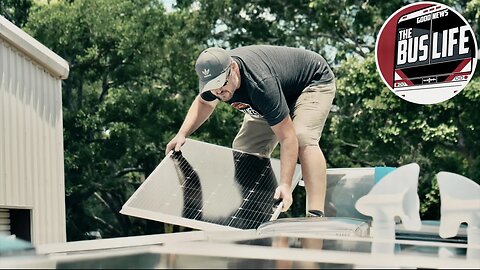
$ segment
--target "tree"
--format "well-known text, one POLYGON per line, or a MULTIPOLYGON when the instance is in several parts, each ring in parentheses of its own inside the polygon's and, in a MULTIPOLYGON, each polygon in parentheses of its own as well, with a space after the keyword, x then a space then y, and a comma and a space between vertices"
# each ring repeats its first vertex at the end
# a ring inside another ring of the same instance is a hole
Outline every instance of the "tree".
POLYGON ((2 0, 0 3, 0 14, 17 26, 21 27, 27 22, 30 10, 32 6, 32 0, 2 0))

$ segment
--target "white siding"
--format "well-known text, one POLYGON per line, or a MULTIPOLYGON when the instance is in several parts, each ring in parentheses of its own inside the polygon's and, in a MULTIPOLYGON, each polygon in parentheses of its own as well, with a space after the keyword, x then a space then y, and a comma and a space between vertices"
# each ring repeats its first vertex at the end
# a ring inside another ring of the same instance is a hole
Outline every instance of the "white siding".
POLYGON ((61 80, 51 75, 44 67, 39 65, 12 44, 2 40, 0 35, 0 208, 19 208, 32 209, 32 240, 33 244, 53 243, 66 241, 65 206, 63 151, 63 133, 61 95, 61 80))

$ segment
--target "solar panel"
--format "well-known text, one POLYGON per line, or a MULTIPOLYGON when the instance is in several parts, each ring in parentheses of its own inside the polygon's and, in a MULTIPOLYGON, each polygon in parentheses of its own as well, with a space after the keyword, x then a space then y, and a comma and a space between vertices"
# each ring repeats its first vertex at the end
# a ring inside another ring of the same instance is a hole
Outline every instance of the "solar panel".
MULTIPOLYGON (((120 213, 204 230, 254 229, 264 222, 276 219, 281 211, 273 198, 274 192, 278 184, 280 172, 280 161, 252 154, 244 153, 228 148, 189 139, 188 138, 181 151, 172 154, 164 158, 154 171, 129 199, 122 208, 120 213)), ((297 165, 293 180, 292 189, 296 186, 301 177, 300 165, 297 165)))

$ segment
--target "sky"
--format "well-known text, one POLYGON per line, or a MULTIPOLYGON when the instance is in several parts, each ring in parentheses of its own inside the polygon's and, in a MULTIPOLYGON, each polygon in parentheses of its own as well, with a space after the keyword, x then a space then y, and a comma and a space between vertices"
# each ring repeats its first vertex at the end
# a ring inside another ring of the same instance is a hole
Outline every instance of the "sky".
POLYGON ((162 0, 167 11, 171 11, 173 7, 173 6, 176 2, 176 0, 162 0))

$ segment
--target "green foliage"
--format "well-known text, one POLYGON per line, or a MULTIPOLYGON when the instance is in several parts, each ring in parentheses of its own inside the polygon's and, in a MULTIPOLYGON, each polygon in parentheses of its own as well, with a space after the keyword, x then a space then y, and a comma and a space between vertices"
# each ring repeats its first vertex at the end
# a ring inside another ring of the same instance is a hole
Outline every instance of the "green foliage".
POLYGON ((217 25, 222 26, 216 29, 216 38, 224 42, 228 46, 234 47, 242 45, 259 44, 263 43, 303 47, 320 52, 337 65, 347 54, 354 54, 364 56, 369 52, 373 52, 375 42, 374 37, 382 25, 384 20, 397 9, 408 2, 400 0, 392 1, 371 1, 349 0, 335 1, 315 0, 271 1, 267 0, 247 1, 213 1, 199 0, 202 10, 208 8, 212 10, 221 9, 218 13, 212 12, 217 20, 217 25))
POLYGON ((24 25, 27 22, 30 10, 32 6, 33 0, 2 0, 0 3, 0 15, 4 17, 11 22, 20 27, 24 25))

